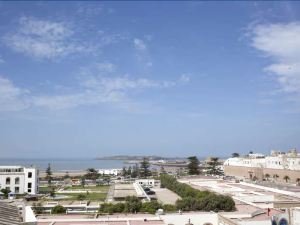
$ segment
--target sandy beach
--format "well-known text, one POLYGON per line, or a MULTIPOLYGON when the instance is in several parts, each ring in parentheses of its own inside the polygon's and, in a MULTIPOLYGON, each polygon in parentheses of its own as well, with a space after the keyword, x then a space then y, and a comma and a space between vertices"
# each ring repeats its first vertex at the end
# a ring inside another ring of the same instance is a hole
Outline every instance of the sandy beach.
MULTIPOLYGON (((68 172, 68 175, 72 177, 78 176, 82 176, 82 175, 86 174, 86 171, 82 170, 83 171, 72 171, 68 172)), ((66 172, 51 172, 53 173, 52 176, 53 177, 62 177, 66 175, 66 172)), ((40 171, 39 177, 42 178, 46 177, 46 175, 45 171, 40 171)))

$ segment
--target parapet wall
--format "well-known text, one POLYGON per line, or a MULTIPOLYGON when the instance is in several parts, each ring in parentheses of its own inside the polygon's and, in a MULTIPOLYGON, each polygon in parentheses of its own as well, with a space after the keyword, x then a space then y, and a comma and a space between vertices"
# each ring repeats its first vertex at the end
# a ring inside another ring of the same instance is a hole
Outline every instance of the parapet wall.
POLYGON ((276 180, 281 182, 285 182, 284 177, 287 176, 290 178, 289 183, 296 183, 297 178, 300 178, 300 170, 276 169, 265 168, 253 167, 233 166, 224 165, 224 171, 225 175, 231 176, 242 177, 247 179, 251 179, 251 175, 253 179, 253 176, 257 177, 257 179, 261 180, 264 178, 265 174, 269 174, 270 176, 270 180, 276 179, 276 180), (274 174, 275 175, 279 176, 277 178, 273 178, 274 174))

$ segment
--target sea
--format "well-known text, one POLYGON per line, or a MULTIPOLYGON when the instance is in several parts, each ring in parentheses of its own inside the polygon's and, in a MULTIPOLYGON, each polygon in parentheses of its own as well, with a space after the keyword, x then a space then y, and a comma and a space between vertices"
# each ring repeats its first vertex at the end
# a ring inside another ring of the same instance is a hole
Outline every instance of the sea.
POLYGON ((70 172, 83 171, 89 168, 102 169, 109 169, 113 168, 120 169, 129 164, 125 164, 122 160, 108 160, 86 159, 81 159, 83 158, 73 159, 70 158, 66 159, 60 159, 50 158, 36 159, 38 158, 33 159, 11 158, 0 158, 0 166, 9 166, 13 165, 20 166, 34 166, 43 171, 47 169, 49 162, 52 171, 61 172, 66 172, 66 171, 70 172))

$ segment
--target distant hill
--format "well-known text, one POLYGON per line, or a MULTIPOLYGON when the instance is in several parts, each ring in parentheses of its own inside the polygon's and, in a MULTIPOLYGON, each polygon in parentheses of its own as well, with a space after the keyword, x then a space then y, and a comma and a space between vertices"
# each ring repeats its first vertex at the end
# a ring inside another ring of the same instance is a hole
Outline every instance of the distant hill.
POLYGON ((180 159, 178 158, 163 157, 159 156, 136 156, 120 155, 115 155, 117 156, 112 156, 98 157, 95 159, 100 160, 141 160, 146 157, 147 158, 150 160, 165 160, 176 159, 180 159))

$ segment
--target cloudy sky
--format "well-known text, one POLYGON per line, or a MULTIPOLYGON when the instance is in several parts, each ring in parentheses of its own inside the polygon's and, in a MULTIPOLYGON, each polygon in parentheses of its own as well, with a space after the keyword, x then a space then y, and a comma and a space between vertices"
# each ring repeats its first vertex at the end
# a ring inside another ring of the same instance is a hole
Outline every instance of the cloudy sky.
POLYGON ((210 155, 225 156, 235 152, 245 153, 252 151, 267 153, 272 149, 286 150, 290 148, 300 148, 300 2, 90 2, 0 2, 0 157, 92 157, 116 154, 153 154, 167 156, 210 155))

